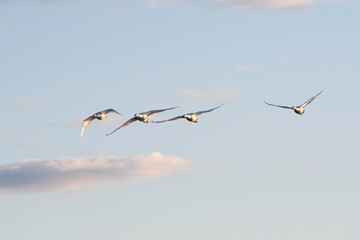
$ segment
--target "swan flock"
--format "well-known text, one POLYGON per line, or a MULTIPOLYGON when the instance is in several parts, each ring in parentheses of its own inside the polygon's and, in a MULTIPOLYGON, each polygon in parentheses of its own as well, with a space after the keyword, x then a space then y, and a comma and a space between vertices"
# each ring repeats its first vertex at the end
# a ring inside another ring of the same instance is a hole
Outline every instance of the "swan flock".
MULTIPOLYGON (((179 107, 172 107, 168 108, 156 110, 152 110, 145 112, 139 113, 135 113, 133 117, 129 119, 117 128, 111 132, 105 135, 107 136, 114 133, 120 129, 127 126, 135 121, 139 121, 145 123, 149 123, 149 116, 166 111, 171 110, 178 108, 179 107)), ((156 123, 162 123, 176 120, 181 119, 185 119, 190 122, 197 123, 198 119, 198 116, 204 113, 208 113, 213 111, 219 108, 225 104, 223 103, 216 107, 212 108, 208 110, 198 111, 193 113, 189 113, 177 116, 169 119, 157 121, 150 121, 156 123)), ((107 109, 102 111, 101 111, 94 114, 85 119, 83 122, 80 135, 80 139, 82 139, 85 128, 95 119, 99 120, 103 120, 107 118, 106 114, 111 113, 115 113, 122 116, 120 113, 113 109, 107 109)), ((296 114, 303 115, 305 111, 305 107, 313 101, 324 91, 326 87, 323 90, 305 102, 301 105, 297 106, 291 106, 293 107, 287 106, 277 105, 269 103, 263 100, 267 105, 272 106, 288 109, 292 109, 296 114)))

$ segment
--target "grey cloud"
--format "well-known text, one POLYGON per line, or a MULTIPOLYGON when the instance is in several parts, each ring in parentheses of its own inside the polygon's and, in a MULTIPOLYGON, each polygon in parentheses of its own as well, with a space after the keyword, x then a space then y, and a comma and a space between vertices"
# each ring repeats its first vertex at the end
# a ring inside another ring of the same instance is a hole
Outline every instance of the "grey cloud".
POLYGON ((29 160, 18 163, 0 164, 0 193, 15 193, 42 192, 59 190, 64 191, 81 188, 82 187, 99 184, 103 182, 112 182, 116 181, 121 182, 131 180, 155 178, 167 175, 177 170, 184 170, 191 164, 188 160, 178 157, 170 156, 166 156, 160 153, 155 152, 148 155, 141 155, 131 158, 107 157, 100 157, 92 159, 88 158, 66 158, 48 161, 42 160, 29 160))

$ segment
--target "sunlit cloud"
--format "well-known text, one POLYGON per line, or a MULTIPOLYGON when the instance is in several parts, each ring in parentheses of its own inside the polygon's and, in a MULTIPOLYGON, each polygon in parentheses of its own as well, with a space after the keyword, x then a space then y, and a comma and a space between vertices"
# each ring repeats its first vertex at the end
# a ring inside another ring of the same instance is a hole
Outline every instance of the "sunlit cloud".
POLYGON ((67 191, 77 189, 88 186, 101 184, 107 182, 126 182, 130 180, 139 180, 156 178, 168 175, 178 170, 186 170, 190 165, 190 161, 180 157, 170 156, 166 156, 157 152, 146 155, 140 155, 132 158, 108 157, 86 158, 82 157, 76 158, 64 158, 50 161, 42 160, 29 160, 17 163, 0 164, 0 193, 4 194, 8 193, 25 193, 55 191, 67 191))

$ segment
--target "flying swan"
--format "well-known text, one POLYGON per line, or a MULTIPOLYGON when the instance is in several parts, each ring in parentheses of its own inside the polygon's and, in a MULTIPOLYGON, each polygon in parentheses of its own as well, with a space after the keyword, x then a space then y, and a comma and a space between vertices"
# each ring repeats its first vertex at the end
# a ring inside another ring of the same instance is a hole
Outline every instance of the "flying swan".
POLYGON ((101 120, 103 120, 108 117, 105 115, 110 112, 113 112, 117 114, 121 115, 120 113, 113 109, 106 109, 106 110, 99 112, 98 112, 87 118, 83 121, 80 137, 80 139, 82 138, 83 134, 83 133, 85 129, 89 124, 92 120, 96 119, 101 120))
POLYGON ((153 121, 151 122, 158 123, 162 123, 168 121, 173 121, 179 119, 184 118, 189 121, 195 123, 197 123, 198 115, 205 113, 210 112, 224 105, 224 103, 216 107, 209 110, 194 112, 196 113, 189 113, 179 116, 166 120, 158 121, 153 121))
POLYGON ((284 106, 276 105, 268 103, 264 100, 263 100, 267 105, 279 107, 283 108, 290 109, 294 110, 294 112, 300 115, 304 114, 305 110, 304 108, 314 100, 324 91, 326 87, 322 90, 322 91, 313 97, 308 100, 304 103, 302 105, 298 106, 294 107, 296 106, 288 107, 290 106, 284 106))
POLYGON ((139 113, 134 114, 134 117, 130 119, 113 131, 110 133, 105 135, 107 135, 107 136, 112 134, 121 128, 122 128, 137 120, 142 121, 140 122, 148 123, 148 117, 153 114, 156 113, 162 112, 167 110, 171 110, 179 107, 171 107, 173 108, 169 108, 158 110, 152 110, 147 112, 139 113))

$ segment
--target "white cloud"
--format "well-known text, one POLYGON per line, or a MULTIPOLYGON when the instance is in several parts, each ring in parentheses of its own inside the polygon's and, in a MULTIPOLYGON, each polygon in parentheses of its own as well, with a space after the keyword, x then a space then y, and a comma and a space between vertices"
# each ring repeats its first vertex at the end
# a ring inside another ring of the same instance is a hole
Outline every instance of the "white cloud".
POLYGON ((29 160, 18 163, 0 164, 0 193, 18 193, 39 192, 54 191, 58 190, 65 191, 92 185, 96 185, 105 182, 112 182, 116 181, 121 182, 131 180, 156 178, 167 175, 177 170, 184 170, 188 168, 190 164, 188 160, 178 157, 161 155, 163 154, 156 152, 147 155, 141 155, 131 158, 108 157, 88 158, 64 158, 50 161, 42 160, 29 160))
POLYGON ((343 0, 146 0, 150 6, 158 6, 166 4, 178 3, 186 5, 197 4, 208 4, 217 6, 224 9, 238 8, 251 9, 249 10, 257 9, 280 8, 296 8, 303 7, 312 6, 320 2, 326 2, 324 1, 333 2, 340 2, 343 0))

